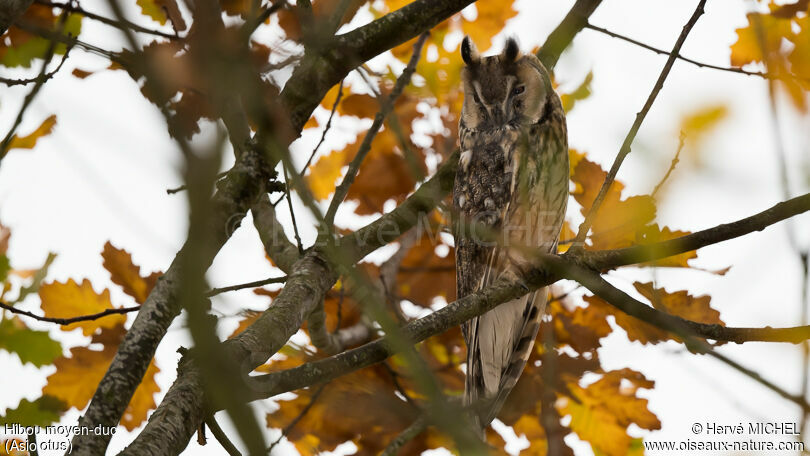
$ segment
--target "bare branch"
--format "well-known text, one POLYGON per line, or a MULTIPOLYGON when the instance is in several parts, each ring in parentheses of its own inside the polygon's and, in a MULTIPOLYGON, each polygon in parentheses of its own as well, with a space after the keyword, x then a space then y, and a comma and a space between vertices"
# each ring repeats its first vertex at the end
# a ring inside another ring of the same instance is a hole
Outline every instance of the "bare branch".
POLYGON ((34 319, 40 321, 60 324, 63 326, 78 322, 95 320, 109 315, 124 314, 139 310, 141 306, 136 306, 119 308, 107 309, 101 312, 93 314, 67 318, 57 318, 40 316, 33 313, 16 308, 4 302, 0 302, 0 308, 4 309, 13 313, 26 316, 34 319))
POLYGON ((226 292, 234 291, 249 288, 253 288, 263 286, 268 284, 283 283, 288 279, 285 275, 281 277, 275 277, 249 282, 235 285, 212 289, 205 294, 206 297, 211 297, 226 292))
POLYGON ((215 438, 230 456, 241 456, 241 454, 237 448, 220 427, 213 414, 211 414, 206 418, 205 423, 210 429, 215 438))
POLYGON ((119 21, 96 14, 86 10, 79 6, 68 3, 53 2, 45 0, 35 0, 36 3, 50 7, 54 7, 71 12, 76 12, 87 18, 94 20, 119 29, 128 28, 134 31, 147 34, 163 37, 172 40, 176 40, 181 38, 176 34, 171 34, 157 30, 149 29, 132 22, 124 20, 119 21))
POLYGON ((318 150, 323 143, 328 132, 330 130, 332 121, 343 94, 343 87, 344 81, 341 80, 336 98, 331 110, 330 114, 319 141, 314 148, 303 168, 299 174, 303 176, 313 160, 318 150))
POLYGON ((296 245, 289 241, 280 223, 276 217, 274 208, 271 204, 267 195, 263 194, 251 208, 254 226, 258 232, 266 253, 281 270, 287 273, 291 271, 292 267, 295 262, 300 257, 296 245))
POLYGON ((699 18, 704 12, 704 7, 706 0, 699 0, 698 6, 684 27, 673 48, 643 108, 638 114, 625 139, 607 176, 578 231, 577 235, 571 249, 576 250, 581 249, 584 244, 585 238, 595 218, 601 204, 608 190, 612 184, 624 159, 631 152, 631 146, 640 127, 662 87, 687 36, 699 18))
POLYGON ((347 173, 336 190, 325 217, 325 221, 330 226, 334 224, 334 218, 338 208, 345 198, 351 185, 354 180, 365 157, 370 150, 372 141, 382 126, 383 122, 393 108, 396 100, 408 84, 420 58, 422 47, 430 33, 424 32, 413 46, 413 54, 406 67, 398 78, 390 95, 382 104, 381 108, 377 113, 358 150, 357 154, 349 165, 347 173))
POLYGON ((652 244, 634 246, 621 249, 598 251, 572 252, 566 253, 564 257, 575 257, 575 261, 584 264, 595 270, 603 270, 660 259, 739 237, 757 231, 761 231, 771 225, 810 210, 810 193, 777 204, 766 210, 746 218, 665 241, 652 244))
MULTIPOLYGON (((783 79, 787 77, 797 80, 807 81, 808 80, 792 73, 776 74, 768 72, 750 71, 735 67, 726 67, 705 63, 688 58, 678 54, 675 58, 694 65, 698 67, 746 75, 759 77, 770 80, 783 79)), ((587 23, 584 28, 592 30, 632 44, 651 51, 661 55, 670 55, 669 51, 663 50, 614 32, 604 28, 587 23)))
POLYGON ((569 46, 573 39, 587 24, 589 18, 600 4, 602 0, 577 0, 562 22, 558 26, 548 37, 546 41, 538 53, 537 56, 548 70, 552 71, 563 51, 569 46))
POLYGON ((679 144, 675 154, 667 171, 661 180, 654 188, 651 194, 652 197, 655 198, 658 192, 666 182, 675 168, 679 162, 679 157, 681 153, 685 143, 685 135, 682 131, 679 138, 679 144))
POLYGON ((389 444, 379 456, 396 456, 401 448, 403 446, 423 432, 427 427, 428 422, 426 418, 423 414, 404 430, 393 440, 389 444))
MULTIPOLYGON (((56 69, 46 73, 40 73, 37 77, 26 79, 9 79, 11 78, 0 77, 0 82, 8 86, 25 85, 32 83, 39 83, 41 84, 52 78, 58 73, 67 59, 69 54, 69 48, 63 55, 56 69)), ((43 72, 47 64, 47 62, 43 67, 43 72)))

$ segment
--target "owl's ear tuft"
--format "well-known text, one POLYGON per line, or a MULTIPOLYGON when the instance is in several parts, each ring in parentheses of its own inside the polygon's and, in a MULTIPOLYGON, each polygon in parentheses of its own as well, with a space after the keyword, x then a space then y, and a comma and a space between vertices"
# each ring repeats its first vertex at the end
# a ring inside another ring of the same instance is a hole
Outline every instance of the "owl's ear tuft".
POLYGON ((480 55, 475 45, 472 41, 469 36, 465 36, 461 44, 461 52, 462 58, 466 65, 473 65, 478 64, 480 59, 480 55))
POLYGON ((504 61, 509 62, 514 62, 517 58, 519 54, 519 47, 517 41, 511 37, 507 39, 503 53, 504 57, 504 61))

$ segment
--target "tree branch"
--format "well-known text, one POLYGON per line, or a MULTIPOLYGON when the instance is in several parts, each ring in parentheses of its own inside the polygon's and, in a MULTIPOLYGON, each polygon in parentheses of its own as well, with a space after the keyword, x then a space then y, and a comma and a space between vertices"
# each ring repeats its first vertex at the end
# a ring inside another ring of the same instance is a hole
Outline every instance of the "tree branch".
POLYGON ((297 246, 288 239, 284 231, 282 226, 276 217, 274 208, 270 202, 267 194, 262 194, 251 209, 254 226, 258 232, 266 253, 272 260, 279 269, 286 273, 290 272, 294 263, 299 259, 299 254, 297 246))
MULTIPOLYGON (((121 344, 111 364, 100 383, 85 413, 79 420, 79 425, 92 428, 97 425, 115 426, 129 403, 131 396, 139 384, 160 341, 171 323, 180 311, 180 266, 190 247, 188 241, 181 249, 164 275, 160 277, 121 344)), ((245 151, 224 180, 218 183, 218 190, 211 200, 212 215, 208 229, 212 233, 208 244, 199 246, 200 251, 193 256, 203 259, 208 266, 236 227, 256 198, 263 190, 263 183, 269 179, 269 170, 255 151, 245 151)), ((76 454, 103 454, 111 436, 93 436, 77 433, 72 440, 73 449, 76 454)), ((201 421, 202 415, 195 425, 201 421)))
POLYGON ((573 39, 588 23, 588 19, 600 4, 602 0, 577 0, 562 22, 550 34, 538 53, 537 56, 548 70, 552 71, 563 51, 569 46, 573 39))
POLYGON ((19 17, 21 17, 33 2, 33 0, 7 0, 9 1, 4 1, 0 7, 0 35, 3 35, 7 29, 15 23, 19 17))
MULTIPOLYGON (((671 240, 648 245, 608 251, 585 251, 575 255, 545 256, 545 266, 531 271, 526 282, 531 290, 552 284, 561 277, 550 270, 549 264, 565 271, 588 271, 578 264, 601 270, 613 269, 620 266, 672 256, 757 231, 791 216, 810 210, 810 194, 777 205, 757 215, 671 240)), ((269 397, 335 378, 355 370, 380 362, 395 353, 385 336, 360 347, 288 370, 251 378, 250 386, 257 394, 256 399, 269 397)), ((409 323, 403 329, 403 333, 415 343, 441 333, 524 293, 522 285, 498 283, 486 289, 467 296, 427 316, 409 323)), ((797 343, 810 338, 810 326, 787 328, 733 328, 689 322, 642 305, 646 309, 628 308, 650 322, 659 322, 674 330, 683 331, 711 339, 740 343, 750 341, 785 342, 797 343)), ((592 279, 578 276, 573 278, 584 282, 592 279)))
POLYGON ((107 309, 101 312, 93 314, 67 318, 57 318, 40 316, 33 313, 16 308, 4 302, 0 302, 0 308, 2 308, 13 313, 27 316, 43 322, 57 323, 63 326, 78 322, 95 320, 109 315, 120 314, 124 314, 139 310, 140 306, 107 309))
POLYGON ((424 32, 413 46, 413 53, 409 62, 397 80, 388 98, 383 102, 361 144, 356 155, 352 161, 344 178, 336 189, 335 193, 326 213, 325 220, 328 225, 333 225, 335 215, 339 206, 345 198, 350 186, 354 180, 365 157, 370 150, 372 141, 382 126, 384 120, 392 110, 395 102, 409 82, 419 60, 422 48, 430 33, 424 32))
POLYGON ((684 26, 655 84, 642 109, 637 115, 634 122, 626 136, 613 164, 599 192, 587 213, 585 219, 580 226, 576 237, 571 249, 576 250, 581 249, 584 244, 585 239, 606 194, 612 184, 625 157, 630 153, 632 144, 640 127, 662 87, 689 33, 699 18, 704 12, 704 7, 706 0, 699 0, 697 7, 689 20, 684 26))
MULTIPOLYGON (((676 58, 701 68, 705 68, 751 76, 755 76, 770 80, 774 80, 787 77, 797 80, 807 81, 808 80, 792 73, 777 74, 766 72, 750 71, 735 67, 726 67, 705 63, 688 58, 678 54, 676 58)), ((604 28, 596 26, 587 22, 583 28, 592 30, 654 52, 660 55, 670 55, 669 51, 663 50, 604 28)))
POLYGON ((764 211, 737 221, 724 224, 669 240, 647 245, 638 245, 621 249, 598 251, 570 252, 562 255, 566 257, 575 257, 577 262, 582 263, 595 270, 605 270, 623 266, 661 259, 724 241, 736 238, 757 231, 761 231, 769 226, 799 214, 810 211, 810 193, 777 204, 764 211))

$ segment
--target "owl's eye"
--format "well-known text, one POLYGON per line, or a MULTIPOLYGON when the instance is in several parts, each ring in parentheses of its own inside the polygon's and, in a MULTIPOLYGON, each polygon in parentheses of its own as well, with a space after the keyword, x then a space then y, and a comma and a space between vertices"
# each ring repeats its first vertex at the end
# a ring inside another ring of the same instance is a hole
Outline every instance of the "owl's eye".
POLYGON ((515 87, 512 92, 513 95, 518 95, 524 92, 525 91, 525 87, 524 85, 520 85, 520 86, 515 87))
POLYGON ((477 94, 478 93, 473 92, 473 98, 475 102, 480 104, 481 102, 477 94))

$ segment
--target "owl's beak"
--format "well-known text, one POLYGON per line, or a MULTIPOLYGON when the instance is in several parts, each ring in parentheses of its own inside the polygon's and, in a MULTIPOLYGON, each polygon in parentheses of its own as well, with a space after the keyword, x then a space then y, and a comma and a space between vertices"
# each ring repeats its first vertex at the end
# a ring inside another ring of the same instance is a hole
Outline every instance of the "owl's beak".
POLYGON ((486 106, 490 118, 495 125, 499 125, 503 124, 505 120, 505 116, 503 111, 500 107, 496 106, 486 106))

